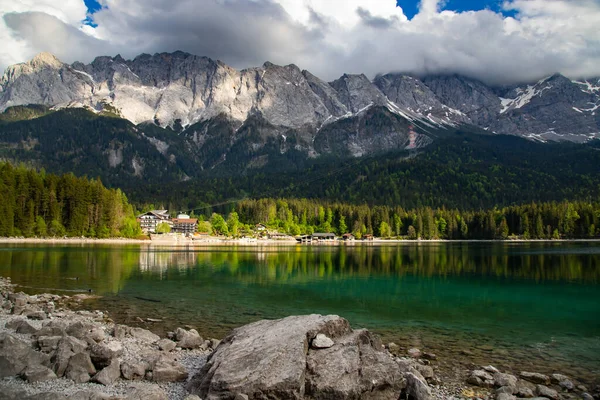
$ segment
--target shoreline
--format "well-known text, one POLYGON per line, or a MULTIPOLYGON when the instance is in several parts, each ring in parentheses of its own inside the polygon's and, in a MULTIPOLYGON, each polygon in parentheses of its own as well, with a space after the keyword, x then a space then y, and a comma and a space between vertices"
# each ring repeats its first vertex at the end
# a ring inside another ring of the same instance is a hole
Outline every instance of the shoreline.
MULTIPOLYGON (((62 375, 36 381, 36 375, 22 372, 17 376, 8 378, 0 376, 0 387, 16 394, 8 399, 24 399, 30 396, 49 395, 53 391, 80 399, 86 398, 95 399, 116 397, 98 397, 98 395, 116 396, 120 399, 142 400, 146 396, 160 394, 156 399, 189 399, 185 384, 205 365, 211 352, 218 348, 219 340, 213 339, 203 340, 190 325, 168 333, 163 340, 152 331, 151 324, 141 328, 140 324, 124 325, 111 320, 111 311, 90 310, 90 302, 100 296, 81 294, 70 296, 50 294, 28 295, 22 292, 15 293, 16 286, 9 279, 0 277, 0 339, 0 356, 6 356, 6 337, 12 336, 14 340, 29 344, 29 348, 39 348, 42 353, 45 347, 52 347, 52 336, 57 337, 60 329, 61 336, 84 346, 88 343, 88 353, 94 354, 94 346, 110 349, 111 359, 103 369, 83 373, 84 379, 67 368, 62 375), (121 374, 106 381, 102 372, 109 369, 116 359, 120 365, 121 374), (144 364, 145 373, 136 378, 126 377, 130 369, 123 369, 123 364, 134 369, 144 364), (193 345, 183 345, 185 340, 194 341, 193 345)), ((421 399, 455 399, 459 398, 504 399, 492 388, 503 386, 494 381, 477 379, 472 377, 491 376, 501 372, 491 366, 483 367, 489 360, 480 360, 481 365, 438 356, 425 349, 409 348, 408 343, 399 344, 390 343, 385 346, 387 353, 399 363, 409 363, 426 377, 426 384, 432 395, 421 399)), ((572 388, 562 393, 556 399, 575 399, 577 394, 588 390, 582 386, 570 381, 572 388)), ((537 389, 533 383, 519 380, 519 388, 532 393, 537 389)), ((51 375, 50 368, 57 369, 56 365, 49 365, 43 371, 51 375)), ((51 360, 60 358, 59 351, 54 348, 55 354, 51 360)), ((510 370, 500 376, 511 375, 510 370)), ((158 322, 148 318, 146 322, 158 322)))
POLYGON ((263 239, 250 239, 246 238, 238 239, 213 237, 205 239, 173 238, 157 239, 145 239, 111 238, 102 239, 92 238, 22 238, 0 237, 0 245, 5 244, 99 244, 128 245, 132 244, 147 245, 193 247, 218 246, 229 246, 233 245, 246 246, 272 246, 276 245, 283 246, 348 246, 371 245, 418 244, 443 243, 497 243, 501 244, 522 243, 600 243, 600 239, 508 239, 504 240, 490 239, 468 239, 464 240, 438 239, 419 239, 415 240, 405 239, 383 239, 346 241, 340 240, 309 243, 300 243, 295 240, 263 239))

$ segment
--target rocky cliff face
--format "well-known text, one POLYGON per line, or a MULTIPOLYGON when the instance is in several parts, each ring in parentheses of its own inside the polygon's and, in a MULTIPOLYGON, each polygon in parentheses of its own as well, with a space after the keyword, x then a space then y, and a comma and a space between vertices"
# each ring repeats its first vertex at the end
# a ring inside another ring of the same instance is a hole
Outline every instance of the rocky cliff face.
MULTIPOLYGON (((370 133, 366 140, 349 140, 357 131, 338 132, 335 137, 346 138, 344 151, 356 155, 401 146, 398 138, 411 136, 410 129, 414 125, 420 134, 467 124, 495 133, 510 134, 541 140, 566 140, 583 142, 600 135, 600 80, 572 81, 559 74, 532 84, 501 88, 493 88, 474 80, 460 76, 432 76, 421 79, 399 74, 386 74, 371 81, 364 75, 344 75, 335 81, 328 83, 294 65, 280 66, 267 62, 263 66, 238 71, 221 62, 180 52, 149 55, 144 53, 132 60, 125 60, 121 57, 98 57, 91 64, 75 63, 69 66, 50 54, 42 53, 29 62, 9 67, 0 81, 0 110, 22 104, 41 104, 54 107, 85 107, 96 111, 109 110, 136 124, 150 122, 163 127, 188 127, 223 116, 230 122, 234 132, 251 118, 260 117, 270 128, 269 133, 273 139, 287 137, 286 132, 291 129, 300 133, 302 144, 297 145, 311 154, 321 153, 311 143, 322 139, 321 130, 330 125, 339 131, 341 125, 353 125, 339 122, 349 118, 359 118, 370 108, 383 107, 406 123, 400 124, 392 123, 370 133)), ((340 147, 332 143, 319 149, 340 147)))

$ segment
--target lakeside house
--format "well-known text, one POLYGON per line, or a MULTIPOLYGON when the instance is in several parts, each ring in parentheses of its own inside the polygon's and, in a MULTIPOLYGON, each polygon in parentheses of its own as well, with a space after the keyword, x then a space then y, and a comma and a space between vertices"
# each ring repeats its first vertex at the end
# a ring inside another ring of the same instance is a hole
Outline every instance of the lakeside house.
POLYGON ((173 224, 170 218, 170 215, 167 210, 152 210, 137 216, 137 219, 143 232, 146 233, 156 233, 156 227, 161 223, 166 223, 170 226, 174 225, 173 224))
POLYGON ((172 219, 172 228, 171 232, 184 234, 185 236, 189 236, 193 235, 196 231, 198 226, 198 219, 191 218, 186 214, 179 214, 176 219, 172 219))
POLYGON ((349 233, 346 233, 342 235, 342 240, 347 241, 351 241, 355 240, 355 238, 353 234, 349 233))
POLYGON ((336 237, 334 233, 312 233, 314 234, 307 235, 303 235, 297 238, 297 241, 301 243, 309 243, 316 242, 329 241, 333 241, 337 238, 336 237))

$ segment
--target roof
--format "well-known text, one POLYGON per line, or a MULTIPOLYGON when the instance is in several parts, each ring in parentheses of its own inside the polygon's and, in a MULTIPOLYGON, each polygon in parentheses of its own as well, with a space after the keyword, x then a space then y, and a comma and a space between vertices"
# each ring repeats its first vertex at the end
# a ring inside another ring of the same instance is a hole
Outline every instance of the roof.
POLYGON ((142 216, 151 214, 159 218, 169 218, 168 210, 153 210, 146 212, 139 215, 138 214, 138 218, 142 217, 142 216))
POLYGON ((333 233, 313 233, 312 236, 315 237, 335 237, 335 234, 333 233))
POLYGON ((189 219, 191 218, 185 219, 176 218, 172 220, 174 224, 175 223, 179 223, 184 224, 186 223, 191 224, 196 224, 198 220, 196 219, 189 219))

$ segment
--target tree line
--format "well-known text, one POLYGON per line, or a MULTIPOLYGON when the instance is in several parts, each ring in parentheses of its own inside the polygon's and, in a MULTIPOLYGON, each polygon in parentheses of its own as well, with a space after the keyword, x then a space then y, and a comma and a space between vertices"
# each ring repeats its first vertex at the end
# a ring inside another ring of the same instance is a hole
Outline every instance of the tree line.
MULTIPOLYGON (((475 211, 467 211, 455 209, 425 207, 413 209, 405 209, 401 207, 355 205, 309 199, 260 199, 240 201, 235 207, 233 220, 240 224, 252 225, 258 223, 265 224, 268 228, 293 235, 318 232, 352 233, 357 239, 369 234, 384 238, 429 239, 507 239, 512 238, 535 239, 588 238, 600 237, 600 203, 576 201, 533 203, 475 211)), ((214 214, 210 220, 216 220, 214 214)))
POLYGON ((135 216, 134 209, 123 192, 118 189, 107 189, 99 179, 90 179, 83 177, 77 177, 71 173, 62 175, 47 174, 44 170, 38 171, 21 166, 14 166, 3 161, 0 165, 0 237, 20 236, 29 237, 39 237, 82 236, 96 238, 119 237, 135 237, 140 235, 141 231, 135 216))

